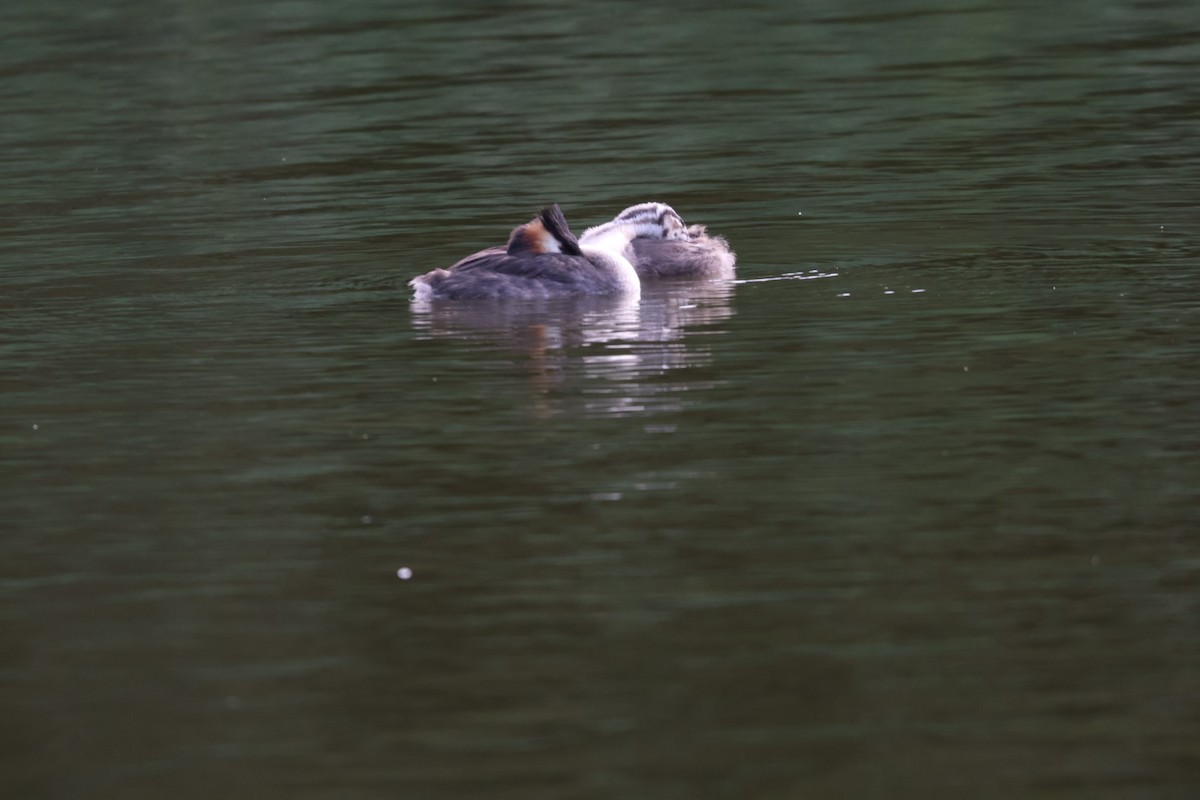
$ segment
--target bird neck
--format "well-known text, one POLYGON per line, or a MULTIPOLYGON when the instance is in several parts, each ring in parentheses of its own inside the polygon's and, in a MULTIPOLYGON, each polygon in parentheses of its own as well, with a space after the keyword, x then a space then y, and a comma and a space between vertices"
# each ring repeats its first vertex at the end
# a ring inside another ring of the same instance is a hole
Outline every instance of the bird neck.
POLYGON ((640 237, 663 239, 662 226, 653 222, 637 222, 613 220, 587 229, 579 239, 580 245, 590 245, 594 247, 613 248, 623 249, 632 239, 640 237))
POLYGON ((616 279, 622 291, 626 293, 640 292, 640 282, 637 272, 626 254, 626 250, 631 240, 637 236, 636 225, 610 223, 587 230, 580 240, 580 246, 585 256, 595 264, 609 270, 616 279))

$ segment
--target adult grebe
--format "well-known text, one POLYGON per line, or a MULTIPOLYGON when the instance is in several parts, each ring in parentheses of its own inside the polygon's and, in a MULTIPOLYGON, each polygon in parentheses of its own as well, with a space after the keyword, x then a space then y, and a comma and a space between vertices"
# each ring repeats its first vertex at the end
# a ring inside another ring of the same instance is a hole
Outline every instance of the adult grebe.
MULTIPOLYGON (((668 204, 649 202, 625 208, 609 225, 653 219, 672 218, 671 229, 675 235, 651 238, 640 236, 632 241, 625 252, 641 279, 680 277, 733 278, 736 256, 723 237, 707 235, 704 225, 685 226, 681 217, 668 204)), ((591 234, 605 226, 586 230, 580 239, 581 245, 587 245, 591 234)))
POLYGON ((669 227, 660 220, 647 220, 642 216, 614 221, 588 231, 595 234, 585 243, 579 242, 571 231, 558 204, 543 207, 535 219, 513 230, 506 247, 486 249, 461 260, 447 269, 436 269, 409 281, 416 300, 441 299, 528 299, 588 295, 637 295, 640 290, 640 281, 625 251, 631 241, 640 236, 652 241, 670 235, 684 235, 681 228, 669 227))

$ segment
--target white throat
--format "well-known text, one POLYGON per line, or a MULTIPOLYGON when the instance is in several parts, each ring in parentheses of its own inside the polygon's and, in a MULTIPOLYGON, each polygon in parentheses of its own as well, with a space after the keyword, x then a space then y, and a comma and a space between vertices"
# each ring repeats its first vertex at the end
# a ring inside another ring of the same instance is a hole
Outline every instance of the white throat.
POLYGON ((581 249, 591 260, 603 263, 610 267, 615 273, 622 290, 627 293, 640 293, 640 281, 636 271, 625 252, 630 242, 639 235, 651 235, 650 229, 657 229, 661 233, 661 227, 644 224, 618 223, 614 221, 586 230, 579 240, 581 249))

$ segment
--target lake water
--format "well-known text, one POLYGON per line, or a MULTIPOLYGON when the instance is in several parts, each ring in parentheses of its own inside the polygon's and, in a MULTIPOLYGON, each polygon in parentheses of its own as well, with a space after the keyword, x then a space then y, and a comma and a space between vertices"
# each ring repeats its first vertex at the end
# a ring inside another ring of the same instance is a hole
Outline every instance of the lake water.
POLYGON ((6 798, 811 798, 1195 798, 1200 786, 1200 14, 1191 0, 1025 2, 455 3, 16 0, 8 5, 0 64, 0 398, 0 793, 6 798), (560 202, 577 231, 641 200, 662 200, 728 238, 739 255, 739 282, 648 287, 642 300, 410 308, 405 280, 504 238, 545 202, 560 202))

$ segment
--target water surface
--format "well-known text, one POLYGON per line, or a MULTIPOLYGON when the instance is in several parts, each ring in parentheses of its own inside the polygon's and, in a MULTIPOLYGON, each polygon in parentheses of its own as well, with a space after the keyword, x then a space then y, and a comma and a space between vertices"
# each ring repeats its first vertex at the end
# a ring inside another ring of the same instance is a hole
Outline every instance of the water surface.
POLYGON ((15 4, 0 70, 0 283, 0 496, 8 525, 1 539, 0 782, 5 797, 522 798, 1191 797, 1199 790, 1200 416, 1200 143, 1200 19, 1189 2, 746 4, 464 4, 120 2, 101 8, 63 1, 15 4), (739 282, 649 287, 642 300, 410 307, 405 280, 501 240, 545 202, 559 201, 578 231, 639 200, 662 200, 729 239, 739 254, 739 282))

